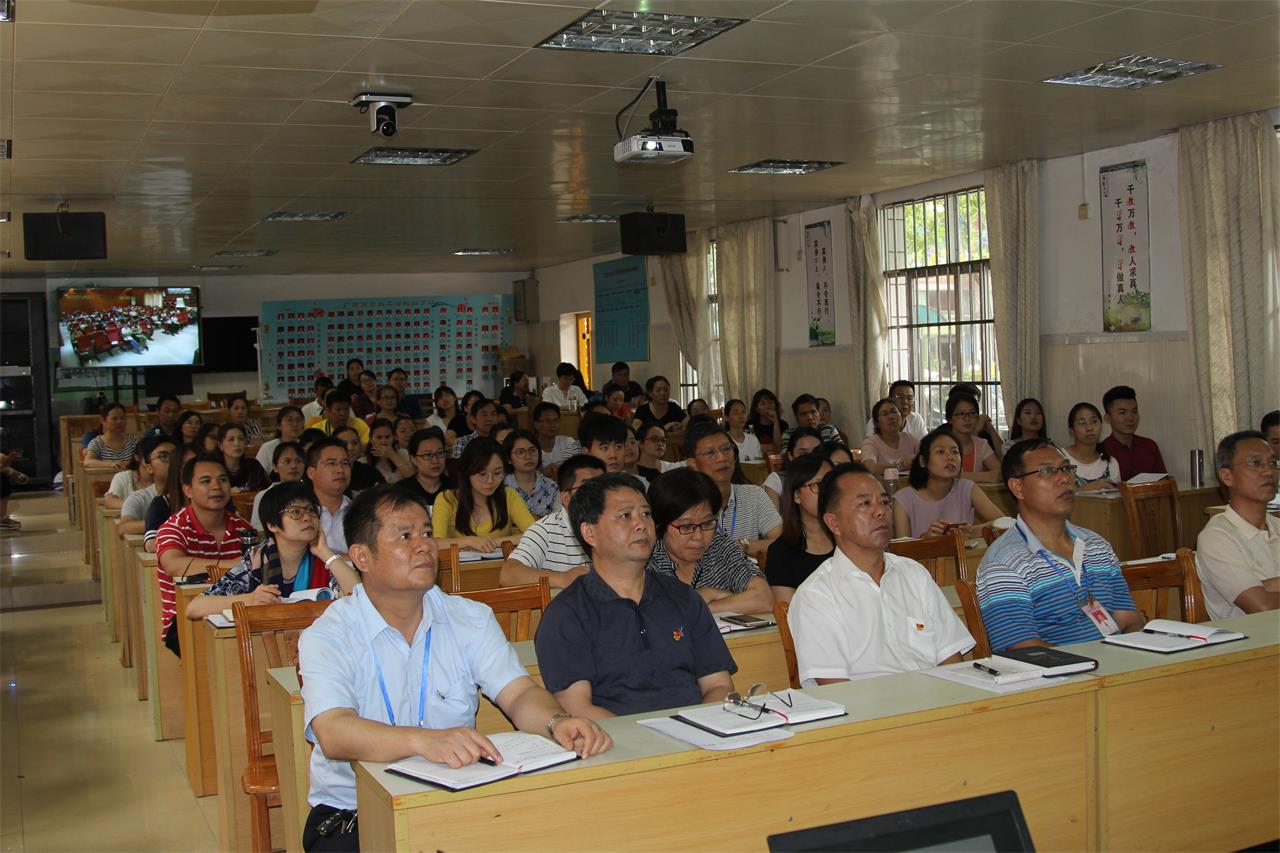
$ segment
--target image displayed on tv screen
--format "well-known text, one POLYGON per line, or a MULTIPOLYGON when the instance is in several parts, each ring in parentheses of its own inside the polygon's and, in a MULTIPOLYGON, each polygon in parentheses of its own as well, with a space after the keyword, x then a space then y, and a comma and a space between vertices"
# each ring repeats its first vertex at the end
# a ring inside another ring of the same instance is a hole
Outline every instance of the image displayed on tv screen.
POLYGON ((59 363, 62 368, 96 368, 201 365, 201 342, 198 288, 141 288, 69 288, 58 292, 59 363))

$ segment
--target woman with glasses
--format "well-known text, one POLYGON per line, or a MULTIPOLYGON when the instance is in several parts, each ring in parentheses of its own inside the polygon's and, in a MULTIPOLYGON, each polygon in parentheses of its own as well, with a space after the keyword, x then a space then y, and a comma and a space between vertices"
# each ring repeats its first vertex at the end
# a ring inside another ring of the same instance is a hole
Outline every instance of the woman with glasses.
POLYGON ((218 435, 218 449, 227 472, 232 493, 256 492, 268 487, 270 482, 266 474, 255 458, 246 458, 247 437, 242 426, 237 423, 228 422, 221 425, 218 435))
POLYGON ((438 428, 430 427, 415 432, 406 444, 415 470, 415 475, 400 481, 397 487, 419 498, 430 512, 440 494, 454 487, 453 481, 446 473, 446 454, 444 433, 438 428))
POLYGON ((1076 483, 1078 492, 1091 491, 1115 487, 1121 479, 1118 464, 1106 451, 1101 443, 1102 420, 1100 411, 1091 403, 1079 401, 1069 412, 1068 427, 1074 443, 1062 449, 1071 462, 1077 466, 1076 483))
POLYGON ((981 525, 973 527, 975 517, 985 524, 1003 515, 979 487, 961 476, 962 452, 958 440, 945 426, 926 435, 911 465, 908 488, 899 490, 895 496, 894 515, 895 535, 916 538, 941 535, 959 527, 966 529, 966 535, 977 533, 981 525))
POLYGON ((195 445, 203 425, 202 419, 198 412, 188 410, 183 412, 179 417, 175 429, 175 434, 183 445, 195 445))
POLYGON ((435 501, 432 516, 433 538, 448 540, 444 545, 457 544, 460 549, 488 553, 498 550, 503 540, 514 540, 535 521, 521 497, 515 490, 505 486, 505 465, 501 446, 491 439, 480 437, 468 444, 459 461, 457 487, 442 493, 435 501))
POLYGON ((387 484, 394 484, 407 477, 413 476, 415 471, 407 452, 398 451, 394 445, 394 429, 392 421, 379 418, 374 421, 370 428, 369 444, 363 461, 375 469, 387 484))
POLYGON ((988 440, 977 435, 981 415, 977 398, 963 393, 957 393, 948 398, 945 409, 947 426, 961 449, 961 475, 964 479, 979 482, 997 482, 999 478, 1000 463, 988 440))
POLYGON ((349 593, 358 581, 355 573, 327 544, 320 526, 320 510, 308 484, 300 482, 278 484, 265 493, 259 509, 268 534, 266 541, 250 548, 240 563, 187 605, 186 618, 196 621, 230 607, 233 602, 240 601, 248 605, 279 604, 283 598, 309 590, 325 590, 314 597, 330 598, 349 593))
POLYGON ((510 431, 503 443, 504 454, 508 464, 508 472, 503 484, 517 492, 535 519, 542 518, 560 507, 559 490, 555 482, 538 471, 541 453, 536 436, 523 428, 510 431))
POLYGON ((723 423, 731 438, 737 446, 740 462, 760 462, 764 457, 760 442, 754 434, 747 431, 748 413, 746 403, 739 399, 732 399, 725 403, 723 414, 723 423))
POLYGON ((306 464, 304 452, 298 442, 285 442, 276 446, 273 455, 271 477, 276 483, 255 495, 250 522, 255 529, 262 530, 260 507, 264 496, 276 485, 283 483, 299 482, 304 479, 306 464))
POLYGON ((667 461, 663 458, 669 445, 665 428, 658 422, 652 421, 641 426, 636 432, 636 437, 639 443, 635 472, 651 484, 661 474, 674 467, 680 467, 680 464, 667 461))
POLYGON ((862 444, 862 463, 873 473, 881 477, 887 468, 904 469, 909 467, 919 448, 919 441, 902 431, 903 419, 897 404, 891 399, 886 398, 877 402, 872 410, 873 434, 867 437, 862 444))
POLYGON ((720 490, 710 477, 687 467, 669 471, 659 476, 649 488, 648 496, 657 538, 646 571, 675 577, 692 587, 702 596, 713 613, 730 612, 747 614, 766 613, 772 610, 773 600, 768 584, 755 565, 718 525, 722 499, 720 490))
POLYGON ((834 552, 834 544, 818 515, 818 491, 823 479, 833 468, 820 453, 814 452, 796 459, 786 471, 781 499, 782 533, 768 548, 766 563, 766 575, 774 602, 789 602, 797 589, 834 552))
POLYGON ((781 457, 782 471, 771 472, 761 485, 776 508, 780 508, 781 494, 783 490, 783 472, 796 460, 814 451, 823 445, 821 434, 815 429, 808 427, 797 427, 787 436, 787 444, 781 457))
POLYGON ((393 423, 397 415, 400 400, 399 395, 395 388, 390 385, 382 385, 377 388, 376 395, 374 399, 376 410, 366 415, 365 420, 371 427, 375 420, 384 419, 393 423))

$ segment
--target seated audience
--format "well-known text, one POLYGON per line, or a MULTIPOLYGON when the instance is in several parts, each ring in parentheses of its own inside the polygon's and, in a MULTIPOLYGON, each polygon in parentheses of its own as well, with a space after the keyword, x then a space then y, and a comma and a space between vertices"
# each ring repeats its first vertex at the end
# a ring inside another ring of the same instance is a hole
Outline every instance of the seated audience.
POLYGON ((488 553, 499 549, 502 541, 509 539, 514 541, 535 522, 519 493, 503 485, 505 470, 501 446, 490 438, 479 438, 469 444, 458 465, 456 488, 444 492, 437 497, 431 516, 433 538, 451 540, 444 545, 456 544, 460 549, 488 553))
POLYGON ((403 452, 408 459, 408 446, 413 433, 417 431, 416 421, 407 414, 399 412, 393 422, 393 447, 403 452))
POLYGON ((266 540, 250 548, 241 561, 200 595, 188 603, 185 612, 187 618, 196 621, 230 607, 236 600, 248 605, 278 604, 293 593, 325 588, 331 597, 349 593, 360 578, 326 543, 319 525, 319 509, 308 484, 299 481, 276 485, 265 493, 260 507, 267 535, 266 540))
POLYGON ((753 562, 746 557, 741 547, 719 528, 722 494, 710 477, 689 468, 680 468, 660 476, 649 489, 648 497, 658 538, 647 567, 649 571, 674 577, 693 587, 706 601, 712 612, 762 613, 771 611, 773 601, 767 582, 753 562))
POLYGON ((533 408, 532 416, 533 426, 541 453, 540 468, 556 465, 581 452, 581 448, 577 440, 571 436, 559 434, 561 417, 559 407, 551 403, 541 402, 533 408))
MULTIPOLYGON (((817 399, 814 395, 805 393, 798 396, 791 405, 793 415, 796 419, 796 428, 806 427, 815 430, 819 435, 822 442, 841 441, 841 437, 836 429, 830 425, 823 427, 821 423, 821 416, 818 406, 817 399)), ((788 441, 790 430, 783 432, 782 441, 783 446, 789 445, 788 441)))
POLYGON ((749 555, 761 554, 781 534, 782 524, 777 510, 763 489, 755 485, 732 483, 737 467, 733 442, 719 425, 712 423, 702 423, 692 426, 684 438, 684 447, 689 467, 710 477, 720 491, 719 528, 735 543, 745 542, 749 555))
POLYGON ((400 481, 396 486, 418 498, 431 514, 435 501, 441 493, 454 487, 453 481, 446 473, 446 455, 443 432, 435 426, 415 432, 408 443, 408 450, 415 469, 415 475, 400 481))
POLYGON ((765 454, 772 452, 780 452, 783 447, 782 434, 790 428, 787 422, 779 417, 780 403, 776 395, 770 389, 760 389, 752 396, 751 409, 748 421, 753 433, 761 445, 765 454))
POLYGON ((484 399, 484 394, 476 389, 471 389, 464 393, 457 405, 458 414, 450 420, 446 433, 446 444, 451 448, 458 438, 471 434, 475 431, 475 422, 471 412, 473 404, 477 401, 484 399))
POLYGON ((872 410, 873 431, 862 443, 862 464, 876 475, 883 475, 888 468, 902 470, 908 469, 919 450, 919 440, 902 431, 903 421, 898 405, 889 397, 877 402, 872 410))
POLYGON ((714 420, 710 405, 704 398, 693 398, 685 408, 685 417, 683 423, 686 429, 692 421, 697 420, 714 420))
POLYGON ((345 369, 345 377, 336 387, 349 402, 351 397, 360 392, 360 376, 364 371, 364 362, 358 358, 352 358, 347 361, 345 369))
POLYGON ((398 401, 396 411, 404 414, 415 421, 422 418, 421 407, 417 398, 408 392, 408 372, 398 367, 391 370, 388 375, 388 384, 395 389, 398 396, 398 401))
POLYGON ((437 427, 444 435, 449 429, 449 425, 460 413, 457 397, 454 391, 447 385, 438 386, 433 395, 433 412, 427 419, 427 425, 437 427))
POLYGON ((522 370, 515 370, 509 376, 507 382, 501 390, 499 396, 499 403, 510 412, 527 406, 526 396, 530 393, 530 380, 528 374, 522 370))
POLYGON ((724 406, 723 425, 738 449, 739 461, 743 463, 763 461, 764 457, 760 442, 752 431, 747 431, 748 413, 746 403, 738 399, 730 399, 724 406))
POLYGON ((613 364, 611 368, 611 382, 624 388, 624 401, 634 409, 647 398, 644 389, 631 378, 629 364, 620 361, 613 364))
POLYGON ((916 538, 941 535, 957 527, 965 528, 967 535, 977 535, 982 524, 1002 516, 1001 510, 971 481, 960 476, 960 451, 958 442, 947 428, 940 428, 926 436, 912 462, 908 477, 909 487, 898 491, 894 498, 894 528, 897 536, 916 538), (980 524, 973 524, 976 517, 980 524))
POLYGON ((629 423, 633 416, 633 409, 626 401, 624 388, 611 382, 605 385, 601 393, 603 401, 608 413, 620 419, 625 423, 629 423))
POLYGON ((783 482, 780 511, 783 519, 782 533, 768 548, 765 566, 766 576, 774 601, 790 601, 795 591, 833 552, 833 543, 818 514, 818 491, 822 480, 834 467, 818 453, 811 453, 797 459, 788 467, 783 482))
POLYGON ((604 463, 594 457, 579 454, 563 463, 557 471, 559 509, 537 521, 521 536, 520 541, 502 566, 498 582, 502 586, 512 586, 536 582, 545 575, 552 589, 562 589, 589 570, 587 557, 572 530, 568 510, 572 495, 581 484, 606 472, 604 463))
POLYGON ((145 438, 140 445, 141 455, 140 470, 150 482, 129 494, 122 503, 117 530, 122 535, 144 533, 146 515, 151 503, 168 478, 170 459, 174 456, 177 446, 171 438, 159 434, 145 438))
POLYGON ((137 445, 127 467, 113 475, 104 498, 104 506, 109 509, 119 509, 129 494, 150 484, 149 475, 141 468, 145 452, 144 448, 149 438, 145 436, 137 445))
POLYGON ((354 760, 390 761, 414 755, 454 767, 503 757, 489 740, 474 730, 480 690, 522 731, 545 735, 585 758, 606 751, 613 742, 593 723, 572 717, 525 673, 490 609, 482 604, 442 593, 436 585, 437 550, 429 535, 430 518, 411 496, 393 488, 372 490, 359 498, 350 515, 351 559, 363 579, 351 595, 334 602, 299 639, 299 669, 304 707, 304 722, 315 743, 310 759, 310 810, 302 836, 304 850, 359 850, 354 760), (431 634, 441 634, 430 650, 431 666, 425 677, 421 672, 431 634))
POLYGON ((323 431, 313 428, 309 428, 303 430, 297 441, 305 457, 313 444, 327 437, 323 431))
POLYGON ((831 404, 827 398, 821 397, 816 397, 819 413, 819 420, 820 426, 830 426, 836 430, 840 437, 839 439, 840 443, 846 443, 846 436, 833 422, 833 414, 831 404))
POLYGON ((354 429, 348 426, 339 428, 333 432, 332 437, 342 443, 351 464, 351 477, 349 487, 353 495, 373 486, 384 484, 384 480, 379 470, 365 459, 365 449, 354 429))
POLYGON ((833 468, 839 465, 847 464, 854 461, 851 453, 845 445, 840 443, 832 442, 823 444, 816 452, 833 468))
POLYGON ((1033 439, 1012 445, 1001 462, 1004 483, 1018 503, 1019 514, 1014 525, 989 547, 977 570, 976 591, 992 650, 1068 644, 1095 640, 1118 631, 1131 632, 1145 624, 1134 603, 1112 546, 1098 534, 1068 522, 1075 503, 1075 467, 1049 439, 1033 439))
POLYGON ((273 453, 272 470, 273 485, 261 491, 255 496, 250 518, 250 522, 255 529, 262 530, 260 508, 263 498, 272 488, 281 483, 304 482, 306 463, 304 452, 298 442, 287 442, 277 445, 273 453))
POLYGON ((1248 430, 1229 435, 1219 443, 1215 457, 1219 482, 1230 489, 1230 502, 1226 510, 1212 517, 1198 536, 1196 561, 1210 619, 1217 619, 1280 609, 1280 520, 1268 514, 1266 505, 1276 496, 1280 459, 1261 431, 1248 430))
POLYGON ((375 373, 364 369, 359 376, 359 391, 351 395, 351 411, 354 416, 363 419, 376 412, 378 408, 377 398, 379 388, 375 373))
POLYGON ((733 687, 731 675, 737 668, 702 597, 674 577, 645 569, 655 538, 654 519, 635 478, 617 473, 590 478, 579 487, 569 505, 571 525, 593 567, 556 596, 543 614, 534 641, 543 682, 568 711, 591 719, 662 710, 680 706, 722 701, 733 687))
POLYGON ((384 385, 377 388, 374 400, 377 409, 363 416, 366 423, 370 425, 376 420, 383 419, 393 424, 398 413, 399 397, 394 387, 390 385, 384 385))
POLYGON ((981 412, 981 403, 984 395, 977 385, 970 383, 960 383, 952 386, 948 393, 948 400, 959 395, 966 395, 972 397, 977 403, 979 410, 976 422, 975 436, 986 440, 998 459, 1003 456, 1003 437, 995 427, 987 414, 981 412))
POLYGON ((976 433, 980 416, 977 397, 959 392, 948 399, 945 409, 947 426, 961 449, 961 478, 978 482, 995 482, 999 480, 1000 460, 986 439, 976 433))
POLYGON ((583 416, 579 425, 579 442, 582 452, 595 457, 604 462, 609 473, 617 473, 622 471, 625 449, 628 433, 624 424, 609 415, 588 412, 583 416))
POLYGON ((1042 404, 1034 398, 1025 398, 1016 404, 1009 434, 1009 441, 1014 442, 1031 438, 1046 438, 1045 425, 1045 416, 1042 404))
POLYGON ((266 473, 254 458, 246 458, 247 441, 242 425, 228 421, 222 425, 219 431, 219 453, 226 469, 233 493, 258 491, 266 487, 269 483, 266 473))
POLYGON ((642 426, 650 421, 660 423, 670 433, 683 429, 683 423, 686 416, 684 410, 670 398, 671 385, 665 376, 657 375, 646 380, 645 389, 649 401, 642 404, 636 409, 634 418, 636 426, 642 426))
POLYGON ((654 420, 641 426, 635 433, 638 444, 635 472, 649 484, 662 473, 674 467, 680 467, 682 463, 673 463, 664 459, 668 444, 666 432, 662 425, 654 420))
POLYGON ((202 417, 196 411, 184 411, 179 416, 177 421, 175 442, 178 446, 187 445, 194 445, 203 425, 202 417))
POLYGON ((1167 469, 1156 441, 1136 434, 1141 420, 1135 390, 1128 386, 1114 386, 1103 395, 1103 406, 1106 420, 1112 431, 1103 442, 1102 447, 1117 462, 1120 478, 1126 480, 1143 473, 1167 473, 1167 469))
POLYGON ((892 535, 891 504, 880 481, 861 465, 851 464, 835 468, 821 483, 817 502, 820 517, 835 543, 834 553, 799 586, 790 602, 789 623, 794 638, 800 679, 807 686, 922 669, 958 662, 976 643, 929 572, 919 563, 886 551, 892 535))
POLYGON ((334 389, 327 394, 325 408, 321 417, 315 418, 307 423, 305 427, 318 429, 328 436, 333 435, 334 431, 345 426, 349 426, 356 431, 362 444, 368 441, 368 425, 361 419, 350 415, 350 398, 343 395, 342 390, 334 389))
POLYGON ((183 464, 181 471, 182 492, 187 505, 175 513, 159 527, 156 539, 157 569, 156 574, 161 600, 160 637, 167 636, 176 614, 176 582, 181 582, 190 575, 204 574, 210 564, 227 567, 234 566, 242 557, 242 533, 256 542, 257 532, 229 508, 231 489, 224 465, 216 456, 198 456, 183 464))
POLYGON ((242 426, 247 442, 260 442, 263 438, 261 427, 258 421, 249 417, 250 411, 248 400, 245 396, 239 395, 229 399, 226 404, 228 416, 226 423, 242 426))
POLYGON ((481 395, 475 398, 470 404, 469 410, 473 424, 473 431, 456 439, 452 446, 452 456, 459 459, 469 443, 479 438, 491 438, 497 441, 493 433, 498 424, 499 406, 495 401, 488 399, 481 395))
POLYGON ((554 404, 563 410, 574 410, 586 408, 588 401, 587 396, 583 389, 574 384, 578 374, 577 369, 571 363, 563 362, 556 366, 554 383, 546 387, 542 393, 543 401, 554 404))
MULTIPOLYGON (((896 404, 902 421, 901 432, 919 441, 928 433, 929 429, 921 415, 915 409, 915 384, 909 380, 901 379, 890 384, 888 398, 896 404)), ((874 431, 874 416, 866 423, 865 434, 870 436, 874 431)))
POLYGON ((1073 444, 1063 449, 1069 460, 1077 466, 1076 479, 1077 491, 1082 492, 1115 487, 1120 480, 1118 465, 1108 454, 1100 443, 1102 424, 1101 415, 1096 407, 1087 402, 1078 402, 1069 412, 1068 424, 1073 444))
POLYGON ((202 425, 193 445, 202 454, 220 454, 220 434, 223 423, 211 422, 202 425))
POLYGON ((416 472, 407 452, 396 449, 393 421, 384 419, 377 419, 371 423, 369 443, 362 461, 377 471, 385 483, 394 484, 407 477, 412 477, 416 472))
POLYGON ((156 553, 156 539, 160 527, 173 515, 186 506, 187 502, 182 486, 182 470, 186 462, 198 455, 194 447, 188 446, 176 448, 168 463, 167 476, 158 483, 156 496, 148 506, 144 518, 144 550, 150 553, 156 553))
POLYGON ((100 433, 90 441, 87 447, 83 462, 85 468, 91 470, 115 469, 119 471, 128 467, 134 455, 138 442, 138 437, 127 432, 127 416, 125 407, 116 401, 105 406, 100 415, 100 433))
POLYGON ((622 472, 638 478, 646 489, 652 480, 639 471, 640 445, 636 430, 624 421, 627 437, 623 451, 622 472))
POLYGON ((161 395, 157 400, 156 412, 158 421, 144 433, 144 437, 150 436, 161 435, 177 440, 178 436, 178 423, 182 412, 180 398, 170 395, 161 395))
POLYGON ((318 375, 313 382, 314 398, 311 402, 305 404, 302 408, 304 423, 323 417, 325 402, 328 392, 334 388, 334 382, 326 375, 318 375))
POLYGON ((1265 435, 1266 439, 1276 453, 1280 455, 1280 410, 1274 410, 1264 415, 1260 425, 1261 432, 1265 435))
POLYGON ((305 420, 302 410, 292 405, 281 406, 276 415, 277 432, 276 437, 264 442, 259 449, 255 457, 259 465, 265 470, 270 470, 273 466, 273 462, 276 448, 280 443, 297 442, 305 427, 305 420))
POLYGON ((761 484, 769 498, 778 508, 783 487, 782 474, 793 461, 815 451, 823 445, 821 437, 817 431, 808 427, 798 427, 787 432, 787 439, 782 443, 783 451, 781 455, 782 471, 772 471, 761 484))
POLYGON ((502 444, 508 470, 504 482, 505 486, 517 492, 535 519, 542 518, 560 506, 557 483, 539 472, 540 453, 535 436, 527 430, 516 429, 509 432, 502 444))
POLYGON ((336 552, 344 553, 348 550, 344 530, 344 519, 353 500, 346 494, 351 484, 352 464, 347 445, 337 437, 330 437, 316 441, 307 451, 306 478, 310 483, 320 509, 320 525, 327 542, 336 552))

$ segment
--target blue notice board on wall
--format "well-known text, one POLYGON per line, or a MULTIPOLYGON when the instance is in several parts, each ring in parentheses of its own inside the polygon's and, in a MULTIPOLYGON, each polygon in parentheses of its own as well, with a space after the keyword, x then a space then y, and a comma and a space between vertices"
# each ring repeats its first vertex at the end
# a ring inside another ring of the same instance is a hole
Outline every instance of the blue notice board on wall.
POLYGON ((641 256, 629 256, 620 259, 594 264, 593 269, 595 300, 593 337, 595 342, 596 358, 598 362, 649 361, 649 305, 645 258, 641 256))

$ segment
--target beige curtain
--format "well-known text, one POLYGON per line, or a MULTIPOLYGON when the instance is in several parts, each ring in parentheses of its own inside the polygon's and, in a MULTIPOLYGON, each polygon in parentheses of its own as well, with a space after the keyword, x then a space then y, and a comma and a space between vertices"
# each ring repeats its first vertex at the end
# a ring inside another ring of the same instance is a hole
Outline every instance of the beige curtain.
POLYGON ((709 231, 687 232, 687 249, 684 255, 661 255, 654 266, 655 275, 666 297, 676 343, 688 364, 697 372, 700 389, 713 407, 721 406, 723 399, 715 394, 722 382, 719 351, 713 344, 712 325, 708 288, 708 258, 711 241, 709 231))
POLYGON ((1263 415, 1280 402, 1280 270, 1277 259, 1280 234, 1280 147, 1268 113, 1254 113, 1182 128, 1179 132, 1179 200, 1184 272, 1187 287, 1189 323, 1197 371, 1200 446, 1211 450, 1223 436, 1240 429, 1257 429, 1263 415))
MULTIPOLYGON (((846 205, 849 221, 849 266, 851 328, 854 340, 852 349, 850 382, 853 399, 861 412, 869 413, 876 402, 888 392, 887 347, 888 325, 884 278, 878 229, 878 210, 870 195, 848 198, 846 205)), ((860 425, 863 418, 859 415, 853 419, 860 425)))
POLYGON ((1005 411, 1010 418, 1017 401, 1025 397, 1040 397, 1041 382, 1039 296, 1039 211, 1038 162, 1025 160, 987 171, 985 181, 996 348, 1005 411))
POLYGON ((768 218, 762 218, 717 228, 717 280, 719 288, 720 350, 726 396, 747 399, 760 387, 776 388, 777 368, 776 287, 773 222, 768 218))

